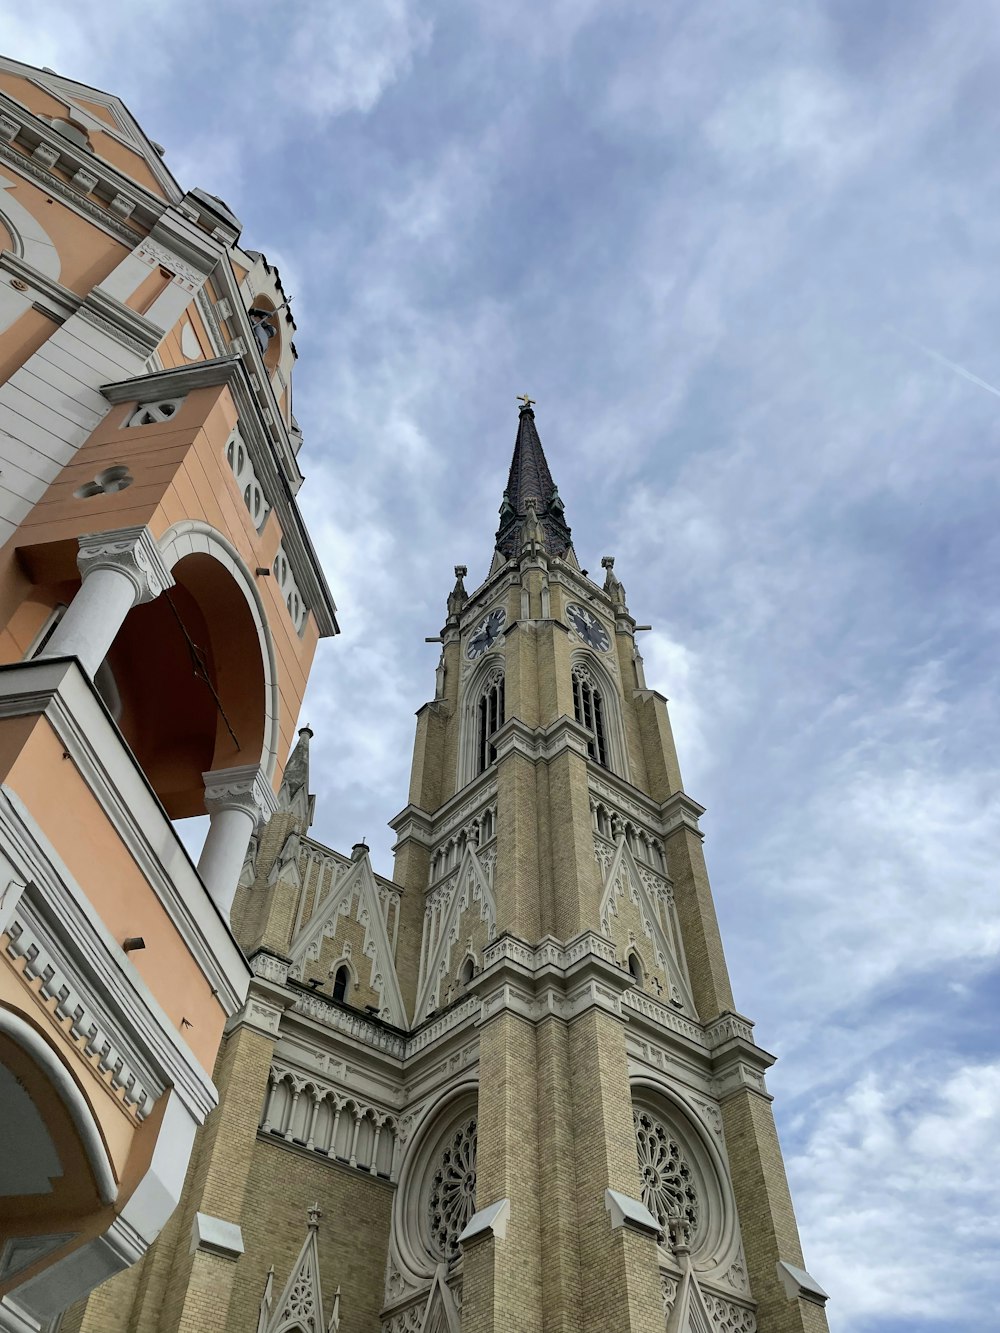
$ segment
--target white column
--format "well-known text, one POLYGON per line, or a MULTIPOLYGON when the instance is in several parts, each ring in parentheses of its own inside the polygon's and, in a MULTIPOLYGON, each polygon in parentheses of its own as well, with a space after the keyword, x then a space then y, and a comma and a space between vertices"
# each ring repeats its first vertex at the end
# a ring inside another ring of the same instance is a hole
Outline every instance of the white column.
POLYGON ((199 873, 207 890, 227 921, 252 834, 262 815, 273 813, 276 808, 275 796, 260 765, 249 765, 202 774, 206 789, 205 807, 211 818, 210 826, 198 864, 199 873))
POLYGON ((146 526, 80 536, 77 561, 83 582, 45 647, 41 657, 76 656, 84 670, 92 677, 104 659, 132 607, 153 600, 172 585, 174 581, 162 558, 154 537, 146 526))

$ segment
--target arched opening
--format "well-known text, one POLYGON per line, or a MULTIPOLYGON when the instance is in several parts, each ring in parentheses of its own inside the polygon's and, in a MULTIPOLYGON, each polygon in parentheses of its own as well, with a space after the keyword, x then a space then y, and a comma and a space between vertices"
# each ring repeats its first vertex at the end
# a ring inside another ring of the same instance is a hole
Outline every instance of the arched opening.
POLYGON ((502 726, 505 718, 504 677, 502 671, 497 670, 489 676, 480 695, 477 706, 477 773, 481 773, 495 761, 497 756, 496 747, 493 741, 496 731, 502 726))
POLYGON ((171 569, 176 585, 154 600, 131 610, 108 655, 106 666, 117 692, 118 724, 166 811, 174 819, 204 813, 204 772, 261 762, 265 746, 266 708, 264 670, 257 628, 244 595, 227 568, 207 553, 183 556, 171 569))
POLYGON ((616 685, 605 667, 591 653, 574 655, 572 667, 572 680, 575 720, 588 732, 587 745, 588 755, 594 762, 627 779, 629 774, 624 733, 616 685))
POLYGON ((475 960, 470 956, 463 961, 460 971, 459 979, 462 987, 467 988, 471 983, 475 975, 475 960))
POLYGON ((104 1143, 90 1106, 60 1059, 37 1032, 11 1012, 0 1009, 0 1122, 4 1127, 4 1150, 0 1164, 0 1213, 15 1231, 19 1222, 33 1230, 49 1216, 84 1218, 97 1213, 116 1196, 116 1186, 104 1143))
POLYGON ((350 979, 350 972, 347 964, 343 964, 337 968, 334 978, 332 993, 333 999, 347 1004, 347 996, 350 979))
POLYGON ((253 297, 253 302, 248 312, 252 332, 265 366, 269 372, 274 370, 281 356, 282 345, 281 326, 281 314, 276 309, 272 300, 263 294, 253 297))
POLYGON ((637 986, 642 987, 644 984, 644 974, 642 964, 637 954, 634 950, 629 953, 627 961, 628 970, 637 986))

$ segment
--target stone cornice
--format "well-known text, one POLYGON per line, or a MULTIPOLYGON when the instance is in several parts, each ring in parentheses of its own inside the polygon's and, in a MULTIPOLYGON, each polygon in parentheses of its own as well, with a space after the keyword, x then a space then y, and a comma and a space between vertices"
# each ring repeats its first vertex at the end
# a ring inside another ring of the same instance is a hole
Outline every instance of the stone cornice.
POLYGON ((32 300, 32 307, 50 318, 63 322, 79 309, 83 298, 58 282, 44 274, 8 249, 0 253, 0 270, 9 273, 15 280, 36 293, 39 298, 32 300))
POLYGON ((0 92, 0 157, 61 199, 77 212, 131 248, 170 205, 169 201, 154 194, 104 160, 75 144, 6 93, 0 92), (51 168, 56 166, 70 177, 69 182, 51 168), (135 226, 125 225, 127 217, 135 226), (102 199, 106 207, 95 200, 102 199))
POLYGON ((396 847, 409 838, 429 847, 455 830, 480 808, 497 797, 497 774, 492 766, 431 814, 411 803, 389 821, 389 825, 397 834, 396 847))
POLYGON ((479 1026, 505 1012, 512 1012, 533 1023, 552 1016, 568 1022, 594 1007, 622 1018, 622 994, 631 986, 631 978, 616 964, 614 945, 596 932, 586 931, 565 944, 548 935, 535 947, 506 932, 485 948, 483 972, 470 983, 470 990, 483 1001, 479 1026))
POLYGON ((567 750, 586 759, 590 732, 578 722, 564 714, 546 727, 530 728, 517 718, 511 718, 493 735, 499 764, 511 753, 520 754, 533 762, 550 761, 567 750))
POLYGON ((97 328, 106 330, 114 337, 146 358, 158 347, 163 335, 163 330, 140 314, 106 293, 98 286, 94 286, 84 299, 79 308, 80 316, 97 328))

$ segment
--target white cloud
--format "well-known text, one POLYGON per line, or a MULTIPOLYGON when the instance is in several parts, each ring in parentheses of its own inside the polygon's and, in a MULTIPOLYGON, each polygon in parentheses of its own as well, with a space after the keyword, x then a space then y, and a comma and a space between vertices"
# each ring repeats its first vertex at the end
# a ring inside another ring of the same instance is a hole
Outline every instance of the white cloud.
POLYGON ((943 1066, 913 1061, 874 1069, 813 1105, 803 1148, 788 1160, 800 1221, 809 1238, 807 1263, 825 1287, 836 1294, 830 1308, 831 1327, 839 1333, 878 1327, 879 1318, 925 1322, 949 1328, 977 1326, 994 1299, 1000 1238, 1000 1063, 943 1066))

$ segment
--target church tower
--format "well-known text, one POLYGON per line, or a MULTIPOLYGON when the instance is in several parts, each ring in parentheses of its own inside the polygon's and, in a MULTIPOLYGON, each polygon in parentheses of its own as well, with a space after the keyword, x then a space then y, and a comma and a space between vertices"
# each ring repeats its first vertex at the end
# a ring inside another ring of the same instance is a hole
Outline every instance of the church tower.
POLYGON ((343 856, 310 838, 309 728, 300 732, 273 815, 252 840, 232 918, 254 974, 246 1007, 230 1023, 216 1073, 223 1101, 198 1141, 181 1207, 143 1264, 68 1316, 62 1333, 227 1333, 337 1330, 361 1333, 824 1333, 826 1295, 805 1270, 764 1078, 773 1058, 754 1043, 751 1022, 735 1010, 702 850, 701 808, 683 789, 663 696, 646 686, 632 613, 610 556, 599 584, 580 568, 566 515, 525 398, 487 579, 470 593, 460 564, 447 605, 433 699, 419 709, 408 803, 397 817, 394 878, 376 875, 363 842, 343 856))

